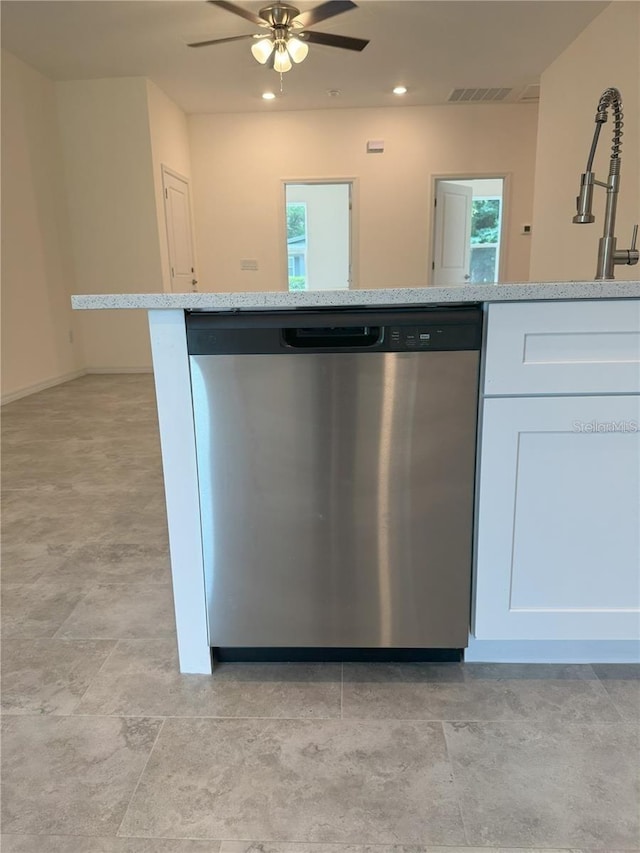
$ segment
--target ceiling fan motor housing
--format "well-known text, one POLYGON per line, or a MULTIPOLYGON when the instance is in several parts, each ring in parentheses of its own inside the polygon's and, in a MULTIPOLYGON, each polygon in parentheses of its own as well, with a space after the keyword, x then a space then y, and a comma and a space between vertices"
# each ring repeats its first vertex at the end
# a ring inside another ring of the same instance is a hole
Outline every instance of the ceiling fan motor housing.
POLYGON ((272 27, 289 27, 292 23, 294 18, 300 14, 300 10, 292 5, 277 3, 260 9, 259 16, 269 22, 272 27))

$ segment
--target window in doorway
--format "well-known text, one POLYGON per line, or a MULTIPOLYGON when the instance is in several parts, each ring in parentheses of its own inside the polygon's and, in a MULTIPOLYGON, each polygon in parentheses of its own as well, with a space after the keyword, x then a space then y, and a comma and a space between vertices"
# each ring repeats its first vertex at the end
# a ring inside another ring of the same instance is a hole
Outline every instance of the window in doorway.
POLYGON ((286 202, 287 232, 288 282, 290 291, 307 290, 307 202, 286 202))
POLYGON ((492 283, 498 281, 498 272, 501 224, 501 196, 493 197, 474 197, 472 204, 471 244, 470 283, 492 283))
POLYGON ((311 181, 285 182, 286 240, 288 285, 289 291, 348 289, 351 282, 351 207, 352 181, 309 180, 311 181))

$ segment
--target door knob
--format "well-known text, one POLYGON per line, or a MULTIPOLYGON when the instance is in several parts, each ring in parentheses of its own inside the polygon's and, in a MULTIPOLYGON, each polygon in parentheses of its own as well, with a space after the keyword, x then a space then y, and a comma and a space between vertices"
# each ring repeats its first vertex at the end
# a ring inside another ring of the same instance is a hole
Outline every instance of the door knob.
POLYGON ((470 279, 470 274, 466 274, 464 277, 465 281, 469 281, 470 279))

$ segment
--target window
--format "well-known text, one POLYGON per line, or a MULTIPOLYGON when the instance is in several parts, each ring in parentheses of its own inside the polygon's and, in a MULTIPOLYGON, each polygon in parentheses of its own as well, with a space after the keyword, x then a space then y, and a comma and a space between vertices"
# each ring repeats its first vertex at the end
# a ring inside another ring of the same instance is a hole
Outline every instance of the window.
POLYGON ((288 271, 289 291, 307 290, 307 207, 306 202, 286 202, 288 271))
POLYGON ((474 197, 472 205, 471 243, 470 279, 471 283, 492 283, 498 281, 498 270, 501 224, 501 197, 474 197))

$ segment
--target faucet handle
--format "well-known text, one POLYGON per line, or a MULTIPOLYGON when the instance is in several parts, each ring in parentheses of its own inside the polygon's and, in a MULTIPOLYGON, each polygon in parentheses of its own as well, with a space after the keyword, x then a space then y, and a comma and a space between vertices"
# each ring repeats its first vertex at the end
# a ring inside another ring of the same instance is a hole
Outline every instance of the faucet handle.
POLYGON ((635 265, 639 263, 640 257, 640 253, 637 248, 638 224, 635 224, 633 228, 631 247, 629 249, 619 250, 615 250, 613 254, 613 263, 616 264, 635 265))
POLYGON ((633 228, 631 246, 629 250, 625 253, 627 257, 623 263, 630 265, 637 265, 640 259, 640 253, 637 248, 638 224, 635 224, 633 228))

